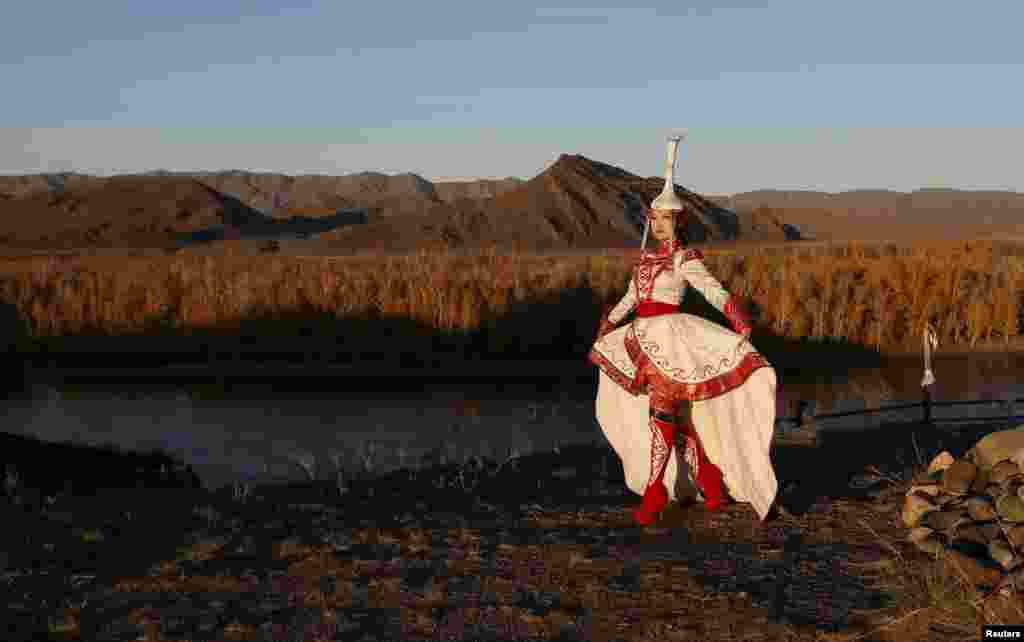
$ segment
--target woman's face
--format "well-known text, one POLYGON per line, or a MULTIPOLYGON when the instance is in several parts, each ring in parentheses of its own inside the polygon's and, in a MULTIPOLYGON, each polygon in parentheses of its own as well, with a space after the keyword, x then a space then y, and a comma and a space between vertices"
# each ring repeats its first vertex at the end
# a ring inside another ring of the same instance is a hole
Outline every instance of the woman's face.
POLYGON ((655 239, 661 242, 672 239, 674 235, 674 216, 672 210, 652 210, 649 215, 650 217, 651 231, 655 239))

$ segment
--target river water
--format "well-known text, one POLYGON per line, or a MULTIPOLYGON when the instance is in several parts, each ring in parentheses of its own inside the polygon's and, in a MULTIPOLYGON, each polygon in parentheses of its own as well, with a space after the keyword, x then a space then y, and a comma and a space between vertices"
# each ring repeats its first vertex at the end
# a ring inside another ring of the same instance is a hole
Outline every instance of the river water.
MULTIPOLYGON (((510 454, 550 450, 562 444, 605 442, 594 416, 594 384, 538 387, 477 382, 423 386, 419 392, 389 392, 385 381, 372 393, 352 382, 329 393, 291 393, 238 388, 227 398, 198 398, 180 387, 104 385, 70 387, 36 383, 28 396, 4 402, 5 431, 56 441, 113 445, 130 450, 161 449, 188 462, 207 486, 216 488, 238 481, 302 480, 307 474, 297 461, 314 462, 318 475, 334 477, 335 469, 383 471, 430 461, 460 462, 474 455, 503 460, 510 454)), ((807 401, 812 415, 921 401, 921 358, 890 359, 884 367, 859 369, 839 373, 806 371, 780 378, 777 434, 791 429, 798 402, 807 401)), ((931 389, 933 401, 1024 398, 1024 355, 987 353, 934 358, 933 370, 938 381, 931 389)), ((817 420, 817 430, 857 430, 880 421, 878 415, 817 420)), ((935 408, 934 417, 1006 415, 1006 406, 991 405, 983 407, 935 408)), ((884 416, 912 420, 922 416, 919 409, 884 416)), ((1020 403, 1015 414, 1024 414, 1024 403, 1020 403)))

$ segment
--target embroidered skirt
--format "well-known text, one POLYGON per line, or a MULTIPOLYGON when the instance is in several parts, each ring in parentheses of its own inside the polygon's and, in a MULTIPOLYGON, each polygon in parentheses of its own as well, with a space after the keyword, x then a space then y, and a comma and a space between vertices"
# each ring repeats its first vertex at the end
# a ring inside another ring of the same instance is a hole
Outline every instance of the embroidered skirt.
MULTIPOLYGON (((590 360, 601 369, 595 410, 603 432, 622 460, 628 488, 641 495, 648 477, 651 436, 648 426, 649 389, 654 386, 682 401, 692 401, 692 420, 709 459, 722 470, 724 480, 734 500, 750 503, 763 520, 777 493, 777 482, 769 455, 776 413, 776 373, 767 360, 743 337, 719 325, 692 315, 676 313, 639 318, 597 340, 590 354, 590 360)), ((672 499, 679 467, 673 450, 665 472, 665 483, 672 499)))

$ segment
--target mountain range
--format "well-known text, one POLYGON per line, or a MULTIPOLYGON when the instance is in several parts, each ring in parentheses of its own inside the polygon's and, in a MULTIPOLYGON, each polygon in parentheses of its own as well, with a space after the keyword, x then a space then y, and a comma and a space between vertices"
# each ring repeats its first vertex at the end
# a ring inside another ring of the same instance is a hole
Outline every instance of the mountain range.
MULTIPOLYGON (((529 181, 514 178, 434 182, 412 173, 389 175, 370 171, 338 176, 258 173, 235 170, 215 172, 153 172, 104 177, 73 173, 0 176, 0 248, 9 253, 23 251, 149 248, 167 251, 200 248, 216 251, 224 237, 241 244, 285 241, 310 254, 345 253, 373 248, 400 252, 440 241, 459 248, 491 243, 542 251, 636 246, 641 235, 644 209, 664 187, 663 177, 639 177, 615 166, 581 156, 564 154, 529 181)), ((839 193, 763 190, 727 196, 708 196, 676 184, 676 192, 694 212, 686 232, 693 243, 778 242, 806 239, 848 239, 1024 237, 1024 193, 925 189, 907 193, 878 190, 858 190, 839 193)))

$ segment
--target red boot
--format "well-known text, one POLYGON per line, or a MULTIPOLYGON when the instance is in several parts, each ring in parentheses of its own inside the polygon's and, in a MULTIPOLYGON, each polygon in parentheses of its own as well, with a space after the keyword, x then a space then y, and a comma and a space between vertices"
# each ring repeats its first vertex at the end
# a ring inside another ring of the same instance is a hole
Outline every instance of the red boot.
POLYGON ((652 435, 651 462, 650 476, 643 495, 640 507, 633 511, 634 519, 642 526, 650 525, 656 521, 659 513, 664 509, 668 502, 669 495, 663 481, 665 469, 670 455, 674 438, 675 424, 651 416, 649 424, 652 435))
POLYGON ((709 460, 702 446, 696 430, 691 423, 687 431, 687 446, 686 459, 694 473, 694 477, 705 500, 705 510, 710 511, 718 511, 724 506, 725 500, 723 489, 721 470, 709 460))

